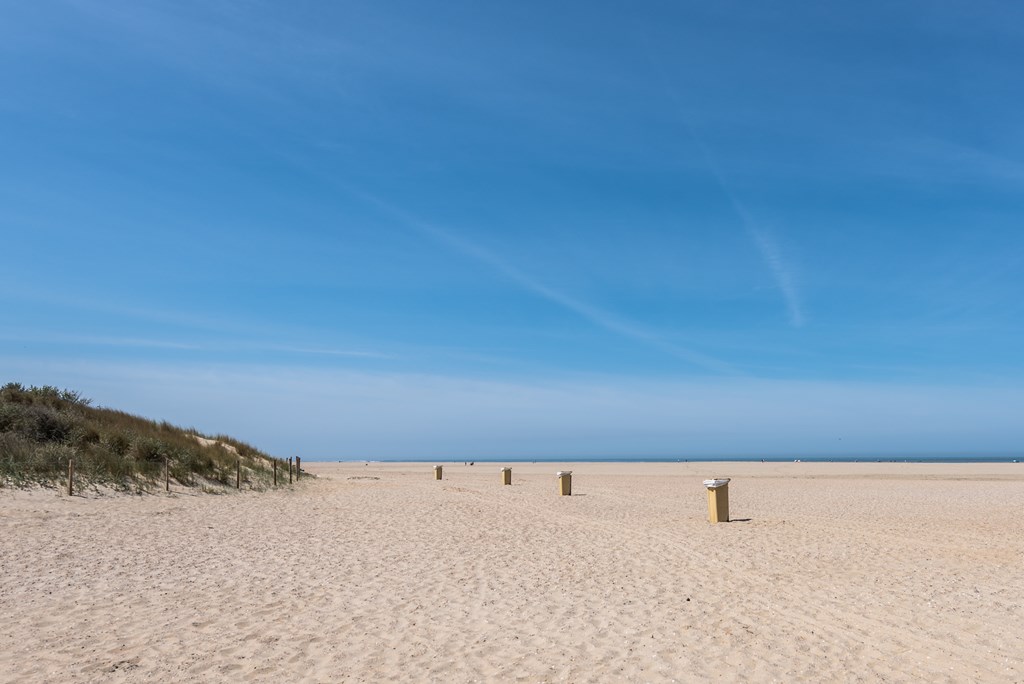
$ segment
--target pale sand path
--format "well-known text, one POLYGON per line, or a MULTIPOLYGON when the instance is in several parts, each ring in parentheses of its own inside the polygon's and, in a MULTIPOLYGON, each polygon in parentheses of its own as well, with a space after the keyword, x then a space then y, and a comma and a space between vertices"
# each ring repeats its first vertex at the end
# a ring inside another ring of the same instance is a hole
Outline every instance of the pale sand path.
POLYGON ((54 492, 0 492, 0 681, 718 681, 951 681, 1024 682, 1024 464, 930 465, 898 464, 513 464, 514 486, 501 487, 497 464, 446 465, 444 482, 432 481, 429 464, 307 464, 320 478, 295 491, 213 495, 158 495, 68 499, 54 492), (709 526, 702 478, 729 475, 733 518, 750 520, 709 526), (554 471, 574 470, 574 497, 556 497, 554 471))

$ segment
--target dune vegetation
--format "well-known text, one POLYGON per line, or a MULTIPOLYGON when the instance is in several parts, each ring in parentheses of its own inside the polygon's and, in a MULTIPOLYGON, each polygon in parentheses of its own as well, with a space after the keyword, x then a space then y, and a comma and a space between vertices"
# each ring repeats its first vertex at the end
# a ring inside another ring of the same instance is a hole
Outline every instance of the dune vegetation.
MULTIPOLYGON (((164 422, 158 422, 113 409, 95 407, 78 392, 49 386, 27 387, 12 382, 0 387, 0 486, 54 485, 66 481, 69 461, 73 459, 76 487, 93 485, 143 491, 164 485, 165 468, 172 484, 209 491, 221 491, 236 484, 236 469, 240 467, 242 488, 265 489, 273 483, 274 458, 244 442, 224 435, 209 436, 164 422)), ((279 482, 288 483, 286 464, 279 472, 279 482)))

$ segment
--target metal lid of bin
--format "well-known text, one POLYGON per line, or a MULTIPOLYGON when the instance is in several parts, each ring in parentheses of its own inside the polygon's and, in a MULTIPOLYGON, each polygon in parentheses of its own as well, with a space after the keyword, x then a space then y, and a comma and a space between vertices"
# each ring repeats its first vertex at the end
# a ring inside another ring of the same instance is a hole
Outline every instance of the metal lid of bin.
POLYGON ((710 489, 716 489, 722 487, 726 485, 730 482, 731 478, 717 478, 713 479, 705 480, 703 482, 704 486, 710 489))
POLYGON ((571 476, 572 475, 572 471, 558 471, 556 474, 557 477, 567 476, 571 476))
POLYGON ((501 472, 510 471, 511 469, 511 467, 503 467, 499 469, 501 472))

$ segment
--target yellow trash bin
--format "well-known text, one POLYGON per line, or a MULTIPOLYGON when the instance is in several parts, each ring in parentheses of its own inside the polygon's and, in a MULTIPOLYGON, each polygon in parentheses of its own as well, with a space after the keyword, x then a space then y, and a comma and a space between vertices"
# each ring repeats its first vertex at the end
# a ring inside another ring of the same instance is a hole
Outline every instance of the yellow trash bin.
POLYGON ((511 485, 512 481, 512 471, 510 467, 502 467, 501 470, 501 476, 503 485, 511 485))
POLYGON ((572 471, 559 471, 557 474, 559 489, 559 495, 564 496, 571 496, 572 471))
POLYGON ((433 469, 434 473, 434 480, 442 480, 442 475, 443 467, 440 465, 435 465, 433 469))
POLYGON ((731 478, 715 478, 703 482, 708 491, 708 501, 709 523, 729 522, 728 484, 731 478))

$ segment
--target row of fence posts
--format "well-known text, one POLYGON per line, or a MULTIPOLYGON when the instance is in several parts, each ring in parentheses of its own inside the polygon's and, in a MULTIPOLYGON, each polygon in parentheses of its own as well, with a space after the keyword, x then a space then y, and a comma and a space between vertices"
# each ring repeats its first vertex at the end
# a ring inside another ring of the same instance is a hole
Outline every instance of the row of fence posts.
MULTIPOLYGON (((703 482, 708 492, 708 505, 709 513, 708 518, 710 523, 729 522, 728 484, 731 478, 715 478, 703 482)), ((559 496, 571 496, 572 488, 572 471, 558 471, 556 475, 558 483, 559 496)), ((512 470, 509 466, 500 469, 502 485, 512 485, 512 470)), ((434 480, 443 480, 443 465, 435 465, 433 468, 434 480)))
MULTIPOLYGON (((293 475, 296 482, 301 474, 301 457, 295 456, 293 472, 293 460, 290 456, 288 460, 289 484, 293 484, 293 475)), ((67 487, 67 496, 72 497, 74 493, 75 459, 71 457, 68 462, 67 487)), ((165 491, 170 493, 169 458, 164 456, 164 471, 165 491)), ((240 490, 241 484, 241 460, 236 458, 236 489, 240 490)), ((273 472, 273 486, 278 486, 278 459, 274 458, 272 462, 273 472)))

